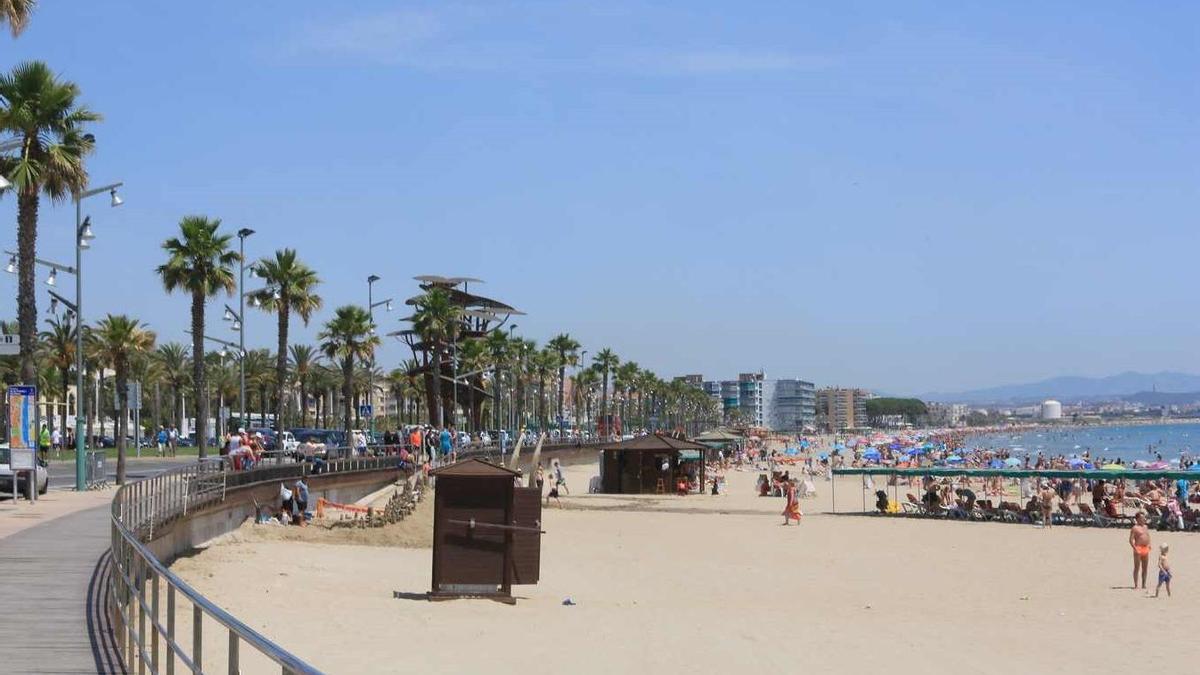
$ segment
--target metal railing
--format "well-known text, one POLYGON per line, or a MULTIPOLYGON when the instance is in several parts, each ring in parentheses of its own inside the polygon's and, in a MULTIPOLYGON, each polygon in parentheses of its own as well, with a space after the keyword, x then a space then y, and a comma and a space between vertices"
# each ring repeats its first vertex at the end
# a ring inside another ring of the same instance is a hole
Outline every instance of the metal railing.
MULTIPOLYGON (((239 673, 243 643, 276 664, 284 674, 319 673, 316 669, 224 611, 169 570, 146 546, 163 527, 201 508, 224 500, 229 489, 313 475, 314 465, 304 462, 266 464, 244 471, 232 471, 227 457, 217 457, 200 461, 122 486, 112 501, 111 588, 107 601, 115 643, 130 671, 158 673, 173 675, 178 662, 186 672, 204 673, 204 619, 213 620, 227 631, 226 661, 229 673, 239 673), (176 605, 180 595, 192 605, 190 649, 176 634, 176 605), (161 603, 165 584, 165 613, 161 603)), ((340 474, 391 469, 398 465, 395 456, 334 459, 321 464, 319 474, 340 474)))

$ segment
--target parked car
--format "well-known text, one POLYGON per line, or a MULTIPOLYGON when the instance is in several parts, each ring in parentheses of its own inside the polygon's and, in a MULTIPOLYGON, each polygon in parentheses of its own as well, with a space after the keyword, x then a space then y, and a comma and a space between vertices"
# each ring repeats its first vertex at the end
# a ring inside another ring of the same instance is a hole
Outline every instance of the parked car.
POLYGON ((298 448, 299 444, 294 435, 289 431, 283 431, 279 443, 282 450, 289 453, 294 452, 298 448))
MULTIPOLYGON (((10 467, 10 451, 7 444, 2 444, 0 448, 0 494, 6 494, 11 495, 13 490, 13 472, 10 467)), ((45 494, 48 489, 48 472, 46 463, 39 458, 36 458, 36 483, 39 494, 45 494)), ((25 494, 28 474, 23 472, 17 480, 17 489, 21 494, 25 494)))

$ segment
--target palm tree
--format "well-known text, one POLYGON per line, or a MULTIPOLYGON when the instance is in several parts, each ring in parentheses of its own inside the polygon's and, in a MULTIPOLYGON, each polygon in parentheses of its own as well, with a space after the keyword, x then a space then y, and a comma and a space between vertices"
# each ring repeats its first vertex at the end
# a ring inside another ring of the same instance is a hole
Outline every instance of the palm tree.
POLYGON ((576 374, 572 388, 573 398, 572 404, 576 414, 576 423, 582 430, 591 418, 591 396, 599 381, 599 373, 593 368, 586 368, 576 374), (584 417, 580 419, 580 411, 585 413, 584 417))
MULTIPOLYGON (((0 160, 0 172, 6 175, 17 195, 18 293, 21 375, 23 381, 33 383, 36 376, 35 357, 37 325, 35 262, 39 203, 43 194, 53 202, 59 202, 87 186, 87 175, 83 159, 93 150, 94 138, 83 131, 86 124, 100 119, 99 115, 75 103, 80 91, 74 83, 59 79, 45 63, 35 61, 19 64, 9 73, 0 75, 0 130, 13 135, 22 143, 16 155, 0 160)), ((6 18, 27 16, 27 11, 6 12, 6 18)), ((18 3, 27 9, 29 3, 18 3)))
MULTIPOLYGON (((129 363, 129 374, 133 382, 138 383, 138 388, 142 393, 142 407, 145 408, 145 392, 148 385, 155 388, 162 375, 158 362, 151 350, 131 356, 129 363)), ((156 425, 159 411, 157 396, 153 401, 152 415, 148 419, 144 416, 137 416, 140 424, 151 422, 156 425)), ((136 444, 144 435, 144 430, 140 427, 135 430, 134 438, 136 444)))
POLYGON ((549 346, 532 354, 530 361, 531 367, 537 379, 538 385, 537 418, 540 432, 546 432, 548 425, 546 418, 546 404, 545 391, 547 376, 559 366, 558 354, 553 348, 549 346))
POLYGON ((351 404, 353 397, 354 366, 356 361, 365 362, 369 360, 381 340, 374 334, 370 315, 364 308, 354 305, 345 305, 336 309, 334 318, 326 322, 318 337, 321 342, 322 353, 340 366, 342 376, 343 416, 343 427, 346 434, 347 442, 350 442, 351 422, 351 404))
POLYGON ((0 23, 8 23, 12 36, 16 37, 23 31, 36 4, 37 0, 0 0, 0 23))
POLYGON ((489 362, 487 347, 484 340, 476 338, 463 341, 457 355, 459 359, 459 371, 468 375, 459 375, 460 379, 464 379, 467 387, 467 415, 469 430, 478 431, 481 427, 481 423, 483 399, 476 394, 484 390, 483 374, 489 362))
POLYGON ((227 361, 221 352, 210 352, 205 355, 206 365, 207 381, 212 398, 216 400, 219 413, 216 417, 217 427, 214 434, 214 438, 223 438, 228 432, 227 424, 228 416, 224 414, 227 407, 240 396, 241 385, 240 368, 234 359, 227 361))
POLYGON ((118 405, 118 427, 116 431, 117 447, 117 484, 123 484, 125 479, 126 445, 129 406, 127 385, 130 371, 131 361, 149 352, 154 346, 155 334, 139 321, 124 315, 109 315, 95 327, 94 334, 97 348, 113 366, 115 372, 116 390, 118 405))
POLYGON ((298 259, 295 249, 286 248, 275 251, 274 258, 263 258, 257 265, 259 275, 266 283, 269 288, 253 297, 263 310, 277 314, 277 348, 275 369, 276 403, 275 430, 282 431, 285 400, 284 391, 287 381, 288 367, 288 335, 290 314, 294 311, 307 326, 313 313, 321 307, 323 301, 315 291, 320 282, 316 272, 298 259))
POLYGON ((299 388, 300 427, 307 427, 307 413, 309 384, 313 376, 313 372, 318 360, 318 356, 311 345, 301 344, 296 344, 289 347, 292 372, 294 380, 299 388))
POLYGON ((266 414, 267 406, 266 392, 273 382, 272 359, 270 351, 266 349, 253 349, 248 351, 245 360, 245 379, 247 391, 247 400, 244 405, 249 419, 240 421, 240 426, 248 428, 252 425, 254 407, 250 404, 253 400, 252 394, 258 392, 258 409, 261 426, 266 427, 266 414))
POLYGON ((515 405, 514 418, 518 430, 525 426, 526 385, 532 373, 531 364, 531 356, 538 350, 536 341, 519 337, 514 338, 510 346, 512 357, 511 369, 514 380, 514 401, 515 405))
POLYGON ((636 362, 629 361, 619 365, 616 371, 614 379, 614 392, 620 391, 619 413, 623 427, 627 424, 626 413, 626 405, 631 397, 631 392, 636 388, 636 379, 641 370, 636 362))
POLYGON ((415 299, 414 303, 417 309, 411 320, 415 331, 428 346, 430 353, 430 372, 427 380, 430 384, 429 399, 430 424, 442 428, 445 423, 443 412, 442 391, 442 360, 447 346, 456 339, 461 316, 461 308, 451 302, 450 296, 444 289, 436 287, 415 299))
MULTIPOLYGON (((192 355, 204 355, 205 303, 207 298, 217 296, 220 292, 233 293, 236 287, 232 265, 239 261, 239 254, 229 247, 232 235, 217 233, 222 221, 201 216, 185 216, 179 224, 182 237, 168 239, 162 246, 168 255, 168 261, 156 269, 167 291, 183 290, 190 293, 192 298, 191 313, 192 355)), ((206 458, 208 404, 205 379, 205 363, 203 358, 193 358, 192 386, 196 420, 195 429, 199 458, 206 458)))
POLYGON ((557 415, 560 425, 563 418, 564 390, 565 382, 565 372, 567 367, 574 367, 578 362, 578 351, 582 345, 568 334, 563 333, 554 337, 548 342, 548 346, 556 352, 558 357, 558 384, 557 415))
POLYGON ((602 373, 602 380, 601 395, 602 399, 601 410, 601 418, 604 423, 605 430, 604 435, 611 436, 613 432, 608 410, 608 387, 610 374, 620 363, 619 357, 609 348, 604 348, 597 353, 593 361, 594 366, 602 373))
MULTIPOLYGON (((49 328, 40 334, 42 348, 44 353, 43 361, 57 372, 61 389, 63 405, 60 415, 60 429, 64 436, 67 428, 67 404, 70 381, 70 375, 75 363, 76 343, 76 329, 73 321, 53 316, 45 320, 49 328)), ((78 416, 82 392, 76 392, 76 415, 78 416)))
POLYGON ((492 403, 493 413, 493 422, 498 429, 504 426, 499 416, 499 409, 498 384, 500 380, 500 369, 506 366, 510 355, 510 346, 508 336, 502 330, 491 330, 485 339, 485 346, 491 358, 493 385, 493 399, 492 403))
POLYGON ((408 359, 402 363, 400 368, 404 373, 406 380, 404 389, 406 398, 412 403, 412 415, 409 419, 410 423, 415 423, 420 417, 421 401, 425 394, 424 390, 425 378, 421 375, 419 363, 414 359, 408 359))
POLYGON ((171 406, 172 414, 172 425, 177 429, 183 429, 183 396, 184 388, 188 382, 189 354, 188 348, 183 344, 175 342, 169 342, 158 346, 154 355, 159 364, 164 379, 171 389, 172 402, 171 406))

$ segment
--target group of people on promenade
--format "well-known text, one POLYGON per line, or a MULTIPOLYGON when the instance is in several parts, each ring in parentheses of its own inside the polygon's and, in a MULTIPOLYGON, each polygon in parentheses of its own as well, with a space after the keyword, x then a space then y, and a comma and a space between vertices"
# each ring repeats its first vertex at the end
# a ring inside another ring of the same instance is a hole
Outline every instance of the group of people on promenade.
POLYGON ((226 435, 219 454, 223 457, 228 457, 232 470, 248 470, 253 468, 261 462, 266 452, 262 432, 248 433, 244 428, 239 428, 236 432, 232 432, 226 435))

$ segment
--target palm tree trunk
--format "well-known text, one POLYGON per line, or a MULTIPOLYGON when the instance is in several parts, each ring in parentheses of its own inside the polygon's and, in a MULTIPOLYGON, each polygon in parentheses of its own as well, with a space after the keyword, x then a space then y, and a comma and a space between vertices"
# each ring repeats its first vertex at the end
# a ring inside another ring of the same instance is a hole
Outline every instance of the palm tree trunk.
POLYGON ((207 422, 209 401, 206 392, 204 353, 205 295, 200 291, 194 291, 192 301, 192 315, 191 319, 193 342, 192 357, 193 373, 193 397, 196 421, 195 426, 195 436, 198 449, 198 458, 202 460, 207 457, 207 422))
MULTIPOLYGON (((68 393, 70 374, 69 368, 61 368, 60 372, 63 395, 63 406, 60 418, 61 419, 60 430, 61 443, 64 448, 67 444, 67 438, 66 434, 67 426, 67 402, 69 397, 68 393)), ((79 409, 79 391, 76 394, 76 416, 78 419, 79 409)))
POLYGON ((307 401, 307 395, 306 378, 300 378, 300 400, 299 404, 300 412, 300 427, 302 428, 306 427, 307 401))
POLYGON ((174 420, 173 424, 178 433, 182 433, 183 425, 183 392, 181 384, 177 383, 173 386, 174 412, 173 416, 174 420))
POLYGON ((559 380, 558 385, 557 414, 557 419, 561 427, 561 423, 563 416, 564 394, 565 373, 565 355, 560 352, 560 363, 564 364, 560 366, 558 376, 559 380))
MULTIPOLYGON (((84 447, 91 447, 94 427, 94 417, 96 413, 96 406, 90 402, 86 407, 86 435, 84 447)), ((93 374, 89 369, 86 381, 89 385, 93 382, 93 374)), ((79 398, 89 395, 79 391, 79 398)), ((93 394, 95 391, 94 387, 87 387, 93 394)))
POLYGON ((284 394, 287 371, 287 352, 289 317, 289 308, 286 294, 283 294, 278 311, 278 348, 276 362, 276 417, 274 429, 278 432, 283 432, 283 418, 285 401, 284 394))
POLYGON ((38 186, 34 180, 21 191, 18 200, 18 272, 19 276, 18 305, 20 371, 21 383, 37 385, 35 358, 37 343, 36 277, 35 262, 38 210, 39 206, 38 186))
POLYGON ((347 357, 343 359, 342 367, 343 373, 342 395, 343 401, 343 428, 347 445, 351 445, 350 433, 352 429, 351 424, 351 406, 353 395, 353 357, 347 357))
POLYGON ((602 400, 601 419, 605 427, 604 436, 606 437, 611 436, 611 428, 609 427, 608 410, 608 387, 609 373, 606 367, 603 372, 602 395, 602 400))
POLYGON ((443 350, 440 342, 434 342, 430 367, 432 375, 430 386, 431 395, 429 408, 431 424, 436 427, 441 428, 443 424, 442 402, 441 363, 443 350))
POLYGON ((117 463, 116 480, 118 485, 124 485, 126 474, 126 445, 128 406, 128 399, 127 376, 125 365, 121 363, 116 363, 116 386, 118 402, 118 417, 116 427, 117 463))
POLYGON ((97 389, 97 416, 100 427, 100 435, 103 437, 105 429, 104 418, 106 412, 106 408, 104 366, 100 366, 98 374, 97 389))

